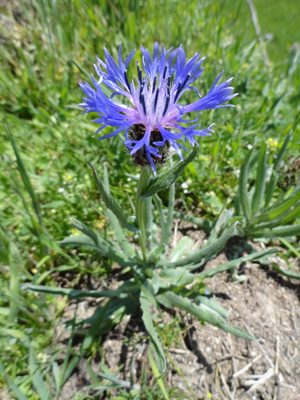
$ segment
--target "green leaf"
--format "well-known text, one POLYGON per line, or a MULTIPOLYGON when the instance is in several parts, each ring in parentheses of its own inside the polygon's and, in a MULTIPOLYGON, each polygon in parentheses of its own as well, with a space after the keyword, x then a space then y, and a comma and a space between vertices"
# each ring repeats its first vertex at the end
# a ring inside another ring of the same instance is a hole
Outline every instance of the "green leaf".
MULTIPOLYGON (((9 245, 9 254, 10 276, 10 289, 13 294, 17 296, 20 294, 19 275, 17 267, 19 260, 19 252, 14 242, 10 242, 9 245)), ((8 322, 13 323, 17 317, 19 307, 18 306, 18 305, 14 299, 13 298, 10 302, 10 310, 8 318, 8 322)))
POLYGON ((172 251, 169 257, 169 261, 172 262, 174 262, 181 258, 184 255, 189 252, 190 252, 190 250, 193 246, 194 245, 194 241, 190 238, 187 236, 185 236, 181 238, 172 251))
MULTIPOLYGON (((176 211, 174 212, 173 213, 173 218, 177 218, 188 222, 192 222, 192 223, 197 225, 198 226, 206 232, 210 232, 213 227, 213 222, 200 218, 185 214, 181 212, 176 211)), ((164 212, 167 212, 167 210, 164 210, 164 212)))
POLYGON ((293 130, 291 130, 288 134, 285 140, 283 145, 278 152, 277 156, 273 165, 272 173, 270 179, 269 183, 267 184, 266 191, 265 208, 266 206, 267 208, 270 203, 273 196, 274 190, 275 189, 278 178, 278 174, 277 170, 281 161, 282 161, 284 155, 288 145, 291 139, 293 134, 293 130))
POLYGON ((163 269, 159 272, 160 286, 161 289, 166 288, 171 288, 173 287, 177 289, 179 287, 184 286, 189 283, 197 277, 197 274, 194 274, 189 272, 184 269, 177 269, 170 268, 166 269, 163 269))
MULTIPOLYGON (((169 197, 167 214, 167 218, 165 223, 164 230, 161 237, 161 242, 167 246, 169 245, 171 234, 173 219, 174 206, 175 198, 175 182, 174 182, 170 185, 169 192, 169 197)), ((173 164, 172 158, 170 161, 170 168, 172 168, 173 164)))
POLYGON ((0 372, 3 374, 6 381, 9 387, 14 393, 17 399, 18 400, 29 400, 29 399, 19 388, 9 376, 6 372, 3 364, 0 358, 0 372))
POLYGON ((22 285, 22 289, 36 292, 45 294, 49 294, 67 296, 74 299, 90 297, 93 298, 99 298, 106 297, 110 298, 113 297, 117 297, 121 298, 125 296, 126 297, 128 293, 133 293, 138 291, 139 286, 133 282, 127 281, 126 284, 121 285, 118 289, 114 290, 101 291, 93 290, 85 291, 73 289, 65 288, 54 287, 39 285, 34 285, 27 283, 22 285))
POLYGON ((247 187, 249 171, 249 166, 250 160, 253 150, 252 148, 251 152, 250 150, 247 155, 243 164, 242 165, 239 180, 239 201, 245 216, 248 223, 250 223, 251 219, 251 214, 249 202, 248 197, 248 191, 247 187))
POLYGON ((131 382, 119 379, 116 377, 110 374, 99 372, 98 375, 105 379, 115 383, 121 387, 124 387, 128 389, 133 388, 131 389, 139 390, 140 388, 141 387, 137 384, 131 385, 131 382))
POLYGON ((151 368, 159 386, 166 400, 169 400, 169 397, 167 392, 163 381, 160 373, 156 365, 151 353, 151 348, 149 345, 148 350, 148 358, 151 368))
POLYGON ((31 198, 33 206, 34 209, 39 221, 39 223, 43 228, 43 223, 42 221, 38 198, 34 190, 29 177, 16 143, 13 135, 8 126, 4 123, 3 122, 4 128, 11 143, 17 160, 17 164, 20 175, 25 187, 31 198))
POLYGON ((86 351, 90 348, 99 332, 99 329, 105 317, 105 314, 108 308, 109 304, 109 302, 107 302, 100 312, 93 321, 83 341, 80 350, 80 354, 84 355, 86 351))
POLYGON ((72 225, 77 229, 85 234, 74 235, 70 236, 59 242, 59 246, 71 246, 84 247, 98 252, 104 256, 111 259, 116 262, 123 266, 132 265, 132 263, 126 261, 126 257, 117 248, 112 246, 99 235, 91 229, 81 222, 71 218, 72 225))
POLYGON ((200 272, 202 273, 197 274, 197 276, 203 279, 212 277, 217 274, 225 271, 230 269, 239 267, 243 262, 250 261, 257 261, 273 254, 276 254, 279 250, 276 248, 271 248, 269 249, 263 250, 259 252, 256 252, 246 256, 233 260, 206 271, 200 272))
POLYGON ((136 219, 137 225, 141 233, 139 239, 140 245, 142 252, 144 261, 147 257, 146 252, 147 254, 148 238, 147 233, 151 227, 148 220, 149 216, 149 202, 142 201, 141 196, 143 192, 147 186, 149 182, 151 173, 151 169, 149 165, 147 165, 141 170, 140 177, 138 182, 137 189, 135 199, 135 205, 136 219))
POLYGON ((294 204, 294 203, 300 199, 300 186, 297 186, 293 191, 290 197, 287 199, 282 203, 276 207, 264 213, 257 216, 253 219, 253 224, 257 224, 259 223, 272 221, 285 215, 286 212, 291 209, 291 208, 294 204))
POLYGON ((278 239, 290 250, 295 254, 295 256, 299 258, 300 260, 300 254, 294 246, 285 239, 280 237, 278 239))
POLYGON ((160 260, 160 259, 162 256, 166 251, 166 245, 162 244, 161 245, 153 247, 153 249, 149 252, 147 257, 149 263, 155 263, 160 260))
POLYGON ((281 225, 285 225, 290 222, 294 220, 299 217, 300 213, 300 202, 297 202, 292 205, 287 213, 281 218, 280 223, 281 225))
MULTIPOLYGON (((154 203, 156 207, 159 212, 160 222, 161 231, 161 235, 164 236, 165 226, 166 222, 164 216, 164 211, 162 207, 162 202, 160 198, 156 193, 153 197, 154 203)), ((166 212, 168 211, 166 210, 165 210, 166 212)))
POLYGON ((203 321, 211 324, 219 328, 234 334, 239 337, 250 340, 256 341, 257 339, 248 333, 238 328, 226 324, 224 318, 219 314, 214 311, 211 311, 208 307, 204 308, 205 307, 198 306, 186 298, 183 298, 172 292, 169 291, 157 296, 157 300, 163 305, 168 308, 172 308, 177 307, 193 315, 203 321))
MULTIPOLYGON (((38 285, 43 282, 44 279, 49 275, 54 272, 59 271, 68 271, 74 269, 78 267, 77 265, 67 266, 69 265, 62 265, 60 266, 44 272, 45 273, 40 274, 39 270, 35 275, 32 281, 33 284, 37 284, 38 285)), ((50 256, 47 256, 47 258, 50 258, 50 256)))
POLYGON ((29 370, 34 388, 35 388, 41 400, 49 400, 50 396, 50 392, 47 388, 44 382, 42 375, 39 370, 37 361, 36 360, 33 349, 30 345, 29 352, 29 370))
POLYGON ((123 209, 119 204, 112 196, 110 192, 105 187, 102 181, 98 175, 97 172, 91 163, 86 163, 91 167, 96 185, 98 189, 107 208, 111 210, 116 216, 122 225, 132 232, 138 232, 138 228, 133 225, 130 221, 128 216, 123 209))
POLYGON ((248 230, 248 234, 252 236, 251 237, 255 238, 259 238, 263 237, 267 238, 288 237, 296 235, 300 235, 300 225, 288 225, 284 226, 281 226, 270 229, 254 229, 248 230))
POLYGON ((287 277, 295 279, 300 279, 300 273, 294 272, 296 271, 287 270, 282 268, 276 263, 272 263, 272 267, 274 270, 276 272, 287 277))
POLYGON ((201 304, 206 306, 216 312, 222 317, 226 319, 228 317, 229 313, 226 309, 219 304, 215 299, 200 295, 194 298, 196 304, 201 304))
POLYGON ((259 159, 256 179, 255 186, 255 190, 254 195, 252 201, 252 214, 255 215, 260 208, 261 205, 263 200, 265 190, 266 178, 266 145, 264 141, 262 141, 260 150, 259 155, 259 159))
POLYGON ((143 313, 142 318, 148 333, 149 333, 151 340, 152 343, 155 350, 155 355, 159 370, 163 372, 166 368, 166 362, 163 349, 156 332, 154 328, 150 311, 149 302, 144 293, 145 292, 141 292, 140 299, 141 308, 143 313))
MULTIPOLYGON (((129 242, 126 238, 124 234, 118 219, 114 213, 109 209, 107 211, 117 240, 120 245, 121 248, 125 254, 129 257, 135 256, 135 252, 133 248, 129 242)), ((107 169, 108 168, 104 167, 104 184, 106 191, 110 194, 109 180, 108 177, 107 169)))
POLYGON ((182 259, 174 262, 168 262, 163 265, 165 267, 171 267, 173 268, 182 266, 186 266, 190 264, 197 264, 201 262, 206 259, 208 259, 214 255, 216 255, 219 250, 224 246, 229 238, 233 235, 235 228, 236 224, 233 224, 223 235, 212 243, 201 248, 201 249, 193 251, 193 252, 182 259))
POLYGON ((193 161, 199 151, 195 148, 183 161, 179 161, 173 166, 167 170, 160 174, 155 178, 150 179, 150 181, 147 187, 142 195, 143 200, 148 197, 152 196, 159 191, 167 188, 171 186, 189 163, 193 161))
POLYGON ((66 203, 67 202, 63 201, 57 200, 59 201, 53 201, 43 205, 42 206, 43 209, 47 208, 52 209, 57 208, 63 206, 67 205, 66 204, 66 203))
MULTIPOLYGON (((226 210, 225 206, 212 229, 208 240, 208 244, 217 239, 220 235, 226 228, 229 223, 230 225, 230 221, 232 221, 231 224, 233 223, 232 219, 234 214, 234 209, 232 208, 228 210, 226 210)), ((236 217, 234 222, 240 221, 241 219, 236 217)))

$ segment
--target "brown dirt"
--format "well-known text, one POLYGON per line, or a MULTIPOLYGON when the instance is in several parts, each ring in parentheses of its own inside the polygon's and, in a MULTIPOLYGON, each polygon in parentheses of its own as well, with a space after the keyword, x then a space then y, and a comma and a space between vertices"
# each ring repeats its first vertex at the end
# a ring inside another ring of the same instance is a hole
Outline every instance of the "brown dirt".
MULTIPOLYGON (((181 344, 167 350, 179 368, 198 399, 206 399, 209 392, 213 400, 238 399, 267 400, 300 400, 300 282, 276 274, 266 267, 248 262, 241 267, 237 274, 246 275, 246 281, 237 284, 230 273, 222 273, 206 281, 207 287, 211 289, 213 297, 230 312, 227 322, 249 331, 259 339, 258 343, 240 339, 208 324, 204 326, 189 315, 183 315, 182 326, 183 335, 180 339, 181 344), (255 363, 236 378, 232 376, 253 361, 255 363)), ((145 330, 140 320, 126 321, 117 326, 103 339, 101 352, 106 365, 113 372, 123 365, 119 375, 120 379, 130 380, 130 365, 133 356, 133 370, 138 384, 142 362, 147 364, 146 352, 148 343, 145 330)), ((81 362, 63 389, 60 399, 71 399, 77 391, 92 383, 86 370, 85 362, 81 362)), ((226 262, 233 248, 240 247, 242 253, 245 242, 233 239, 219 256, 206 264, 205 269, 209 269, 226 262)), ((170 363, 167 383, 189 395, 185 381, 170 363)), ((204 234, 185 224, 180 226, 176 240, 178 241, 183 231, 200 244, 206 239, 204 234)), ((78 310, 78 318, 91 316, 97 305, 95 301, 81 301, 78 310)), ((62 321, 70 319, 74 312, 76 302, 72 301, 66 309, 62 321)), ((99 360, 94 359, 90 363, 95 373, 99 372, 99 360)), ((59 328, 66 344, 68 333, 61 324, 59 328)), ((163 312, 165 322, 172 319, 174 315, 163 312)), ((248 242, 257 250, 261 249, 260 244, 248 242)), ((277 262, 282 262, 278 257, 277 262)))

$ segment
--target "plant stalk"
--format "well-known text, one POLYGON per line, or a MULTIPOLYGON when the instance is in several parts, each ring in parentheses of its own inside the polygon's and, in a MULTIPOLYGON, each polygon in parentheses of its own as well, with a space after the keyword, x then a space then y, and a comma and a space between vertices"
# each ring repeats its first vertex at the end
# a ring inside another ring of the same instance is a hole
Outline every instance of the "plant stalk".
POLYGON ((148 240, 147 233, 149 236, 149 225, 148 221, 151 210, 148 208, 151 207, 151 200, 146 202, 147 201, 142 201, 141 196, 145 190, 150 180, 151 172, 150 166, 146 165, 141 171, 140 177, 138 183, 135 201, 136 219, 137 225, 141 232, 139 240, 141 248, 144 261, 148 258, 146 257, 147 251, 147 244, 148 240))

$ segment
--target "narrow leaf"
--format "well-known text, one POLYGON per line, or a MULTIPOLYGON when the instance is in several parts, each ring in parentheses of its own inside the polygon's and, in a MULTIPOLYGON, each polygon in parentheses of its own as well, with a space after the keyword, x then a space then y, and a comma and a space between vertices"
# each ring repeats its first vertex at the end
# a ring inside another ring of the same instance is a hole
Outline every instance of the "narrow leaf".
POLYGON ((110 192, 111 191, 106 190, 106 189, 102 181, 98 175, 97 172, 91 163, 87 163, 91 168, 92 170, 95 182, 98 189, 107 208, 111 210, 113 212, 124 227, 133 232, 138 232, 138 228, 133 225, 130 221, 128 216, 123 209, 119 204, 112 196, 110 192))
POLYGON ((255 190, 254 195, 252 201, 252 214, 255 215, 260 208, 261 205, 263 200, 265 190, 266 178, 266 145, 264 141, 262 141, 260 150, 259 155, 259 159, 256 179, 255 186, 255 190))
POLYGON ((229 313, 226 309, 219 304, 215 299, 200 295, 195 298, 195 303, 204 305, 215 311, 219 314, 224 318, 226 319, 228 317, 229 313))
POLYGON ((84 224, 79 221, 72 219, 72 225, 77 229, 85 234, 74 235, 70 236, 59 242, 59 246, 69 246, 84 247, 98 252, 104 256, 113 260, 118 263, 122 266, 131 265, 132 263, 126 262, 126 258, 124 254, 104 240, 102 237, 89 228, 84 224))
POLYGON ((276 263, 272 263, 272 268, 278 273, 282 275, 286 276, 290 278, 296 279, 300 279, 300 273, 294 272, 296 271, 287 270, 282 268, 276 263))
POLYGON ((143 292, 142 292, 140 296, 140 300, 141 308, 143 313, 142 318, 148 333, 149 333, 155 352, 156 360, 160 371, 164 371, 166 368, 166 362, 163 349, 156 332, 153 325, 152 318, 150 311, 149 301, 148 300, 145 296, 143 292))
MULTIPOLYGON (((174 212, 173 213, 173 218, 177 218, 188 222, 192 222, 192 223, 197 225, 198 226, 206 232, 210 232, 213 226, 213 222, 200 218, 185 214, 181 212, 176 211, 174 212)), ((165 209, 164 212, 167 212, 165 209)))
POLYGON ((249 166, 250 160, 253 150, 253 149, 249 151, 246 157, 244 162, 241 167, 241 170, 239 180, 239 200, 243 210, 245 216, 248 223, 250 223, 251 219, 251 214, 249 202, 248 197, 248 191, 247 187, 249 170, 249 166))
POLYGON ((169 400, 169 397, 167 392, 163 381, 160 373, 156 365, 151 353, 151 348, 149 345, 148 350, 148 358, 151 368, 159 386, 166 400, 169 400))
POLYGON ((278 248, 272 248, 264 250, 263 250, 259 252, 256 252, 246 256, 230 261, 224 264, 206 271, 200 272, 202 273, 197 274, 198 277, 203 279, 212 277, 218 273, 220 273, 230 269, 239 267, 243 262, 250 261, 258 261, 259 263, 259 260, 276 253, 278 252, 278 248))
POLYGON ((4 128, 11 143, 17 160, 18 169, 25 187, 31 198, 33 206, 34 209, 39 221, 39 223, 43 228, 43 225, 38 199, 36 194, 34 190, 29 177, 24 163, 23 162, 21 155, 19 152, 18 148, 13 135, 8 126, 4 122, 4 128))
POLYGON ((33 350, 33 349, 30 345, 29 354, 29 370, 34 388, 35 388, 41 400, 49 400, 50 396, 50 393, 47 388, 44 382, 42 375, 39 370, 38 366, 33 350))
POLYGON ((288 145, 291 139, 293 134, 293 130, 291 130, 288 134, 285 140, 283 145, 278 152, 277 156, 273 165, 273 168, 269 183, 267 184, 266 191, 265 208, 266 206, 267 208, 271 201, 273 194, 278 178, 278 174, 277 170, 281 161, 282 161, 284 155, 288 145))
MULTIPOLYGON (((107 210, 109 217, 109 218, 117 240, 121 247, 123 251, 128 257, 135 256, 135 252, 133 248, 129 242, 126 238, 124 234, 121 226, 118 219, 114 213, 109 209, 107 210)), ((109 195, 111 194, 110 191, 109 181, 107 169, 108 168, 104 167, 104 185, 106 190, 109 195)))
POLYGON ((167 217, 165 225, 165 227, 161 241, 161 242, 167 246, 168 246, 170 240, 172 227, 173 219, 174 208, 175 196, 175 183, 172 183, 169 189, 169 197, 168 206, 167 217))
POLYGON ((17 399, 18 400, 29 400, 29 399, 20 389, 17 384, 14 383, 14 382, 9 376, 6 372, 3 364, 0 358, 0 372, 3 374, 6 381, 9 387, 14 393, 17 399))
POLYGON ((293 191, 290 197, 289 196, 286 200, 276 207, 254 218, 253 223, 256 224, 263 222, 268 222, 276 219, 282 217, 280 216, 285 216, 285 213, 290 210, 293 205, 300 199, 300 186, 297 186, 293 191))
POLYGON ((169 169, 160 174, 155 178, 151 179, 146 189, 142 195, 143 200, 148 197, 152 196, 159 191, 167 188, 171 186, 189 163, 193 161, 199 151, 195 148, 183 161, 179 161, 173 166, 169 169))
POLYGON ((129 293, 135 293, 139 287, 136 283, 132 282, 127 282, 126 281, 127 285, 123 284, 118 289, 114 290, 101 291, 93 290, 85 291, 73 289, 65 288, 54 287, 39 285, 26 284, 22 285, 22 289, 36 292, 45 294, 49 294, 67 296, 74 299, 90 297, 93 298, 99 298, 106 297, 110 298, 113 297, 117 297, 121 298, 129 293))
POLYGON ((174 262, 181 258, 184 255, 189 252, 190 252, 190 250, 193 246, 194 245, 194 241, 190 238, 187 236, 183 236, 176 245, 174 249, 172 251, 169 257, 169 261, 172 262, 174 262))
POLYGON ((248 233, 251 237, 256 238, 262 238, 260 237, 269 238, 288 237, 298 235, 300 235, 300 225, 287 225, 285 226, 281 226, 270 229, 253 230, 249 230, 248 233))
POLYGON ((201 249, 193 251, 193 252, 182 259, 174 262, 168 262, 164 264, 164 267, 171 267, 173 268, 182 266, 186 266, 190 264, 197 264, 201 262, 207 258, 209 258, 214 255, 217 255, 217 253, 226 243, 229 238, 233 235, 235 228, 236 224, 233 224, 223 235, 212 243, 201 248, 201 249))
POLYGON ((169 291, 157 296, 157 300, 162 304, 168 308, 172 308, 177 307, 193 315, 201 320, 211 324, 219 328, 234 334, 239 337, 250 340, 256 341, 257 339, 248 333, 238 328, 236 328, 225 323, 224 319, 218 314, 209 310, 208 307, 204 307, 198 306, 190 301, 189 299, 183 298, 172 292, 169 291))

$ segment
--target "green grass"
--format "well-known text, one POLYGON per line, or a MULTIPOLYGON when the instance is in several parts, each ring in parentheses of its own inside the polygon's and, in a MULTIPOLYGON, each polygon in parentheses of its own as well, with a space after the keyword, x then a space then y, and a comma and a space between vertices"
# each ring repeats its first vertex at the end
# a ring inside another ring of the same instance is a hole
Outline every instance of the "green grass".
MULTIPOLYGON (((105 209, 99 198, 90 172, 84 162, 92 162, 101 174, 105 164, 108 169, 113 192, 124 208, 130 210, 127 195, 134 195, 135 184, 125 173, 136 174, 136 168, 118 139, 99 141, 91 137, 97 128, 90 115, 82 115, 77 105, 82 95, 77 82, 87 77, 72 63, 71 58, 91 74, 96 54, 102 58, 104 45, 116 56, 119 43, 122 40, 124 55, 141 45, 151 48, 155 40, 169 47, 183 45, 189 58, 199 51, 206 56, 206 69, 198 85, 202 94, 206 93, 218 73, 225 69, 224 79, 234 76, 234 85, 240 94, 234 101, 236 108, 202 112, 200 122, 201 127, 216 121, 216 134, 211 138, 201 140, 202 153, 187 169, 177 183, 178 206, 212 220, 219 214, 225 201, 232 206, 236 191, 238 171, 250 145, 260 147, 261 141, 271 139, 268 150, 272 160, 276 141, 280 144, 299 113, 300 91, 299 49, 288 47, 297 39, 296 2, 285 3, 281 1, 275 8, 271 2, 255 2, 263 34, 271 32, 276 36, 268 46, 272 64, 269 68, 264 65, 262 51, 255 36, 249 11, 245 2, 191 1, 185 4, 171 0, 147 2, 128 0, 100 1, 86 0, 34 0, 27 5, 23 2, 12 2, 11 7, 2 9, 5 16, 1 20, 0 116, 6 127, 0 126, 0 147, 1 165, 0 186, 0 246, 2 279, 0 285, 1 294, 0 307, 1 360, 9 376, 30 399, 39 399, 30 373, 29 340, 38 356, 39 367, 49 382, 53 379, 53 368, 57 351, 51 337, 65 303, 51 296, 44 297, 26 293, 20 289, 23 282, 30 282, 56 285, 56 277, 69 268, 74 276, 71 285, 80 284, 83 275, 89 273, 101 279, 111 274, 111 262, 83 252, 63 253, 55 243, 73 232, 68 217, 74 217, 111 237, 110 227, 105 225, 105 209), (17 159, 7 135, 7 128, 11 131, 24 164, 34 195, 28 189, 28 183, 17 167, 17 159), (189 179, 189 193, 184 193, 181 184, 189 179), (37 214, 33 196, 40 209, 37 214)), ((299 149, 300 131, 298 126, 288 152, 293 153, 299 149)), ((186 96, 187 103, 195 94, 191 93, 186 96)), ((163 398, 160 393, 152 398, 163 398)))
MULTIPOLYGON (((270 0, 263 1, 257 0, 253 0, 257 15, 262 37, 267 41, 267 49, 271 63, 284 63, 288 57, 288 53, 294 44, 300 45, 299 31, 298 29, 300 21, 299 12, 299 2, 296 0, 278 0, 274 1, 270 0)), ((230 8, 228 12, 230 17, 238 10, 239 17, 237 23, 244 32, 249 40, 253 40, 256 36, 254 27, 248 5, 246 1, 233 0, 234 1, 219 2, 230 8)))

